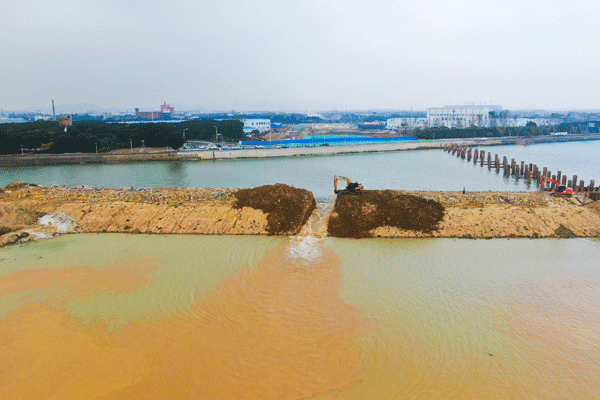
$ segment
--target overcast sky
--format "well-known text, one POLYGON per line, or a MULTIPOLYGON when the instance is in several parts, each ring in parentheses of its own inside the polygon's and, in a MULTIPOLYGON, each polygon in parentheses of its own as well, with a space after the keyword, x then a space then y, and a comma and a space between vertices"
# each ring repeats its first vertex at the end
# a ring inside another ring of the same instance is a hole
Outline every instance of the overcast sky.
POLYGON ((33 107, 50 107, 53 98, 57 105, 89 103, 102 107, 157 109, 163 102, 224 110, 315 111, 333 109, 416 109, 461 104, 496 104, 508 109, 600 109, 600 0, 498 0, 302 1, 158 1, 96 0, 57 1, 0 0, 0 107, 4 110, 18 110, 33 107))

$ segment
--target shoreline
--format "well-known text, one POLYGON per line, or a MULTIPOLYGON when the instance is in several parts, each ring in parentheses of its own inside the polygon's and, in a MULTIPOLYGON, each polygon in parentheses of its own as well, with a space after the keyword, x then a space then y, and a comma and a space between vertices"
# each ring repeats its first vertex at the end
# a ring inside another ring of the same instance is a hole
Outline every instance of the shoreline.
MULTIPOLYGON (((279 184, 251 189, 185 189, 163 188, 139 189, 115 189, 40 187, 22 183, 9 185, 0 191, 0 247, 12 243, 20 243, 70 232, 105 233, 228 235, 266 235, 295 236, 301 231, 315 210, 315 200, 311 192, 279 184), (42 216, 49 225, 40 226, 42 216)), ((466 192, 398 191, 365 191, 359 195, 339 195, 332 211, 323 217, 328 220, 327 237, 372 238, 558 238, 577 237, 600 238, 600 201, 581 206, 573 199, 554 197, 545 192, 466 192)))
MULTIPOLYGON (((211 150, 189 151, 135 149, 128 152, 106 153, 46 154, 0 155, 0 166, 27 166, 86 164, 111 164, 166 161, 206 161, 307 156, 322 156, 338 154, 348 154, 382 152, 390 152, 412 150, 440 149, 449 144, 460 146, 492 146, 517 144, 525 139, 521 137, 503 137, 501 138, 445 139, 427 140, 414 140, 390 143, 342 145, 328 146, 277 148, 227 150, 217 151, 211 150)), ((593 140, 600 140, 600 135, 569 135, 567 136, 542 136, 527 138, 527 144, 593 140)))

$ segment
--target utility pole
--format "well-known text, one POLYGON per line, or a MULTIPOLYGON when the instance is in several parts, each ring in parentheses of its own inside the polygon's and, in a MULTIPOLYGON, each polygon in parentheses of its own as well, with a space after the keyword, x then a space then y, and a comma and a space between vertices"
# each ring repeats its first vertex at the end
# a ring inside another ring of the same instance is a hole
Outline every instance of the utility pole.
POLYGON ((212 126, 215 127, 216 133, 215 139, 217 144, 218 144, 218 137, 219 135, 217 126, 212 126))

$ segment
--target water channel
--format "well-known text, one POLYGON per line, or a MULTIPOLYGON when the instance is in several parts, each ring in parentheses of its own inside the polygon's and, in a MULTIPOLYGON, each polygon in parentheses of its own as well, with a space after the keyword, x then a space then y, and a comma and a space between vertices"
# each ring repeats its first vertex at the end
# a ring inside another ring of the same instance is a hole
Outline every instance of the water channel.
MULTIPOLYGON (((599 239, 396 240, 390 239, 351 240, 322 237, 321 216, 299 237, 81 234, 0 249, 0 398, 121 399, 146 398, 429 399, 596 398, 600 392, 600 253, 599 239)), ((27 168, 2 171, 2 183, 19 180, 48 184, 111 186, 249 187, 278 181, 310 189, 330 204, 333 173, 354 177, 371 188, 455 190, 465 186, 479 190, 536 190, 438 150, 395 153, 233 162, 27 168)), ((598 171, 572 171, 566 165, 563 172, 600 179, 598 171)), ((490 149, 510 158, 511 146, 490 149)), ((570 143, 555 150, 568 155, 570 143)), ((535 162, 535 147, 524 161, 535 162)))

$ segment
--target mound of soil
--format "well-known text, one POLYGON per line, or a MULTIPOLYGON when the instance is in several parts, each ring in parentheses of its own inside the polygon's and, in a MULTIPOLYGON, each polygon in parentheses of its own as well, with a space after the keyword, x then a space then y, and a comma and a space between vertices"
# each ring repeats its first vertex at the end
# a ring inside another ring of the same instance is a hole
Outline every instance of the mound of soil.
POLYGON ((20 182, 12 182, 14 183, 10 183, 5 186, 5 189, 10 190, 17 190, 30 187, 37 187, 38 185, 34 183, 20 182))
POLYGON ((328 226, 328 234, 333 237, 354 238, 363 238, 372 236, 369 231, 379 227, 389 226, 401 229, 430 233, 438 229, 438 224, 444 219, 445 207, 437 201, 389 190, 383 191, 363 191, 358 194, 342 194, 338 195, 328 226))
POLYGON ((299 189, 283 184, 261 186, 249 189, 241 189, 234 193, 235 199, 233 207, 236 208, 249 207, 260 210, 268 214, 267 219, 268 225, 267 230, 270 235, 290 235, 297 234, 308 219, 313 211, 316 207, 316 202, 312 193, 304 189, 299 189))
POLYGON ((556 237, 561 238, 575 238, 578 236, 568 228, 561 224, 555 231, 555 233, 556 237))

